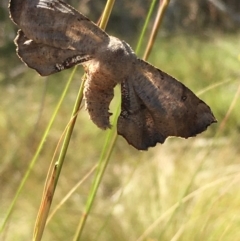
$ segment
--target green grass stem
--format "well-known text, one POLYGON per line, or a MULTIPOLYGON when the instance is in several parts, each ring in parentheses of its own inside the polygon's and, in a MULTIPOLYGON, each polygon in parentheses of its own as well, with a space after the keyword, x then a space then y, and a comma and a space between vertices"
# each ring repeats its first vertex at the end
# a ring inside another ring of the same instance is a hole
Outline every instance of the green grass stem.
MULTIPOLYGON (((112 129, 113 130, 108 130, 108 133, 106 139, 105 144, 103 148, 102 153, 99 160, 96 172, 94 181, 91 189, 90 192, 83 215, 82 215, 73 239, 75 241, 80 240, 87 218, 90 212, 99 186, 106 167, 113 149, 116 139, 116 131, 114 127, 114 125, 112 129)), ((115 1, 116 0, 108 0, 105 7, 101 20, 100 25, 99 23, 100 28, 105 29, 113 8, 115 1)), ((117 113, 115 112, 115 118, 117 113)))
POLYGON ((163 17, 166 10, 170 1, 171 0, 163 0, 165 1, 160 1, 158 10, 157 14, 151 34, 149 39, 148 44, 143 57, 144 60, 147 60, 152 50, 153 45, 155 42, 158 31, 159 28, 162 22, 163 17))
POLYGON ((147 27, 149 24, 150 19, 153 13, 154 8, 156 3, 156 0, 152 0, 152 2, 145 21, 141 32, 140 35, 137 45, 136 50, 135 49, 136 54, 138 54, 142 46, 143 39, 145 35, 147 27))

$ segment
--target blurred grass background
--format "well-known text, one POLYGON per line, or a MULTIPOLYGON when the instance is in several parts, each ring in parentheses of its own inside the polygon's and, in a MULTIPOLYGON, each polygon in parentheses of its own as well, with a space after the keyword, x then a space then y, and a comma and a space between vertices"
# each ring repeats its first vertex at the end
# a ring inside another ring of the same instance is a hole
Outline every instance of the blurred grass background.
MULTIPOLYGON (((186 140, 177 138, 169 138, 164 145, 158 145, 147 152, 140 152, 129 146, 123 138, 119 137, 99 191, 92 211, 83 234, 83 240, 145 240, 149 241, 162 240, 240 240, 240 192, 239 188, 240 178, 240 152, 239 143, 240 121, 240 100, 238 96, 225 125, 221 125, 240 86, 240 41, 239 24, 234 17, 240 10, 238 1, 225 1, 225 12, 219 9, 219 1, 196 1, 172 2, 165 20, 164 29, 160 32, 149 62, 169 73, 180 80, 195 92, 199 93, 209 87, 222 83, 199 95, 210 106, 219 122, 197 137, 186 140)), ((16 28, 8 18, 7 1, 0 2, 0 94, 1 98, 0 113, 0 223, 4 217, 19 184, 42 136, 71 70, 44 78, 22 64, 15 54, 15 47, 12 41, 16 33, 16 28)), ((58 141, 70 117, 83 72, 79 67, 42 152, 21 194, 9 223, 1 236, 0 240, 30 240, 43 189, 44 182, 50 162, 58 141)), ((88 173, 98 160, 106 133, 98 129, 90 120, 84 108, 80 112, 54 199, 53 207, 57 205, 71 188, 88 173)), ((58 211, 45 230, 43 240, 71 240, 84 207, 92 180, 92 175, 69 199, 58 211)), ((107 31, 128 42, 134 47, 150 1, 117 2, 107 31)), ((104 5, 105 1, 73 1, 69 2, 96 21, 104 5)), ((114 112, 116 99, 111 106, 114 112)))

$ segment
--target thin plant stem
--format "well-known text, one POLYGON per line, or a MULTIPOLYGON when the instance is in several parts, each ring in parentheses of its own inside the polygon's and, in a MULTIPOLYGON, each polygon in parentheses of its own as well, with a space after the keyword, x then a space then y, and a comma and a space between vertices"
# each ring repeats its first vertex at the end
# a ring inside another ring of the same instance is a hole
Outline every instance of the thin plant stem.
POLYGON ((152 15, 155 5, 157 0, 152 0, 152 2, 149 10, 141 32, 137 45, 136 50, 135 49, 136 54, 138 54, 141 48, 143 40, 144 35, 145 35, 148 24, 149 24, 150 18, 152 15))
POLYGON ((235 95, 227 112, 225 116, 220 125, 219 129, 219 133, 223 131, 226 125, 227 121, 235 106, 238 98, 239 98, 240 94, 240 85, 239 85, 235 95))
MULTIPOLYGON (((84 212, 81 218, 74 236, 73 240, 76 241, 80 240, 86 221, 89 214, 91 210, 97 191, 99 186, 106 167, 108 163, 110 155, 111 155, 116 139, 116 131, 114 126, 112 130, 108 130, 107 138, 106 139, 98 164, 94 180, 89 194, 84 212)), ((115 0, 108 0, 105 7, 99 26, 103 29, 105 29, 109 18, 113 7, 115 2, 115 0)), ((117 113, 115 111, 115 117, 117 113)))
POLYGON ((220 86, 224 85, 230 82, 232 82, 235 80, 229 79, 228 80, 224 80, 216 83, 214 83, 204 88, 196 93, 197 96, 200 96, 205 93, 220 86))
POLYGON ((71 81, 72 83, 73 76, 75 71, 73 71, 68 80, 60 98, 54 111, 52 116, 44 133, 37 149, 25 173, 17 190, 12 202, 11 203, 3 222, 1 227, 0 228, 0 233, 3 231, 12 213, 15 206, 17 200, 29 176, 36 162, 43 147, 47 137, 55 119, 63 101, 69 88, 71 81))
POLYGON ((115 0, 108 0, 104 9, 101 20, 99 26, 101 29, 105 30, 110 16, 115 2, 115 0))
POLYGON ((159 10, 158 10, 156 18, 154 24, 147 47, 143 57, 144 60, 148 59, 148 58, 150 54, 154 43, 158 32, 158 30, 162 22, 163 17, 166 10, 170 1, 171 0, 162 0, 164 1, 160 1, 159 10))
POLYGON ((62 206, 70 197, 71 195, 75 193, 78 187, 88 179, 95 170, 97 166, 97 164, 95 164, 87 174, 80 180, 79 181, 65 196, 60 202, 58 205, 56 205, 52 211, 48 216, 47 220, 46 225, 49 223, 56 213, 62 206))
MULTIPOLYGON (((114 130, 110 130, 108 131, 104 146, 99 160, 94 180, 89 194, 84 213, 81 217, 77 230, 77 231, 73 240, 76 241, 80 240, 82 233, 93 204, 94 202, 97 191, 100 184, 106 168, 107 166, 117 138, 116 129, 114 130)), ((115 114, 114 118, 115 117, 117 118, 118 114, 115 114)), ((116 113, 119 111, 115 112, 116 113)), ((112 127, 115 128, 117 127, 112 127)))

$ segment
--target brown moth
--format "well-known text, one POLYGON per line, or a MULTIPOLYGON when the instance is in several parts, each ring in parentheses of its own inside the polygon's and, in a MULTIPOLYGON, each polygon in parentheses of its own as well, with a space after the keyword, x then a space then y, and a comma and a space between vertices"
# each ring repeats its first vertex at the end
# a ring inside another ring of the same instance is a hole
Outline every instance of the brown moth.
POLYGON ((118 134, 123 136, 131 145, 140 150, 145 150, 159 143, 163 143, 168 136, 175 136, 187 138, 202 132, 210 125, 216 121, 209 107, 184 85, 169 75, 138 58, 127 43, 107 34, 96 25, 72 7, 60 0, 10 0, 10 17, 20 29, 15 40, 17 47, 17 53, 21 60, 31 68, 35 69, 42 76, 53 74, 78 64, 83 64, 87 77, 84 93, 87 109, 91 119, 96 125, 102 129, 110 128, 109 115, 109 105, 113 97, 113 89, 117 84, 121 84, 122 103, 117 125, 118 134))

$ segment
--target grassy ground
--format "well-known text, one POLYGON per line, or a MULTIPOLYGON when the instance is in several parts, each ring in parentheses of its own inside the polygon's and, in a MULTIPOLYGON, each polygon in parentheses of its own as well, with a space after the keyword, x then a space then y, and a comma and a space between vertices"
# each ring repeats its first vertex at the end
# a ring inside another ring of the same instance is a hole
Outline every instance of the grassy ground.
MULTIPOLYGON (((157 43, 149 61, 182 81, 198 94, 209 87, 214 86, 200 95, 211 107, 219 122, 203 134, 188 140, 173 138, 168 139, 164 145, 160 145, 145 152, 138 152, 127 144, 125 140, 119 137, 96 200, 92 214, 87 223, 83 240, 102 240, 106 241, 141 240, 153 241, 158 240, 236 240, 240 240, 240 208, 240 193, 239 189, 240 175, 240 158, 239 137, 240 127, 239 96, 225 123, 226 115, 232 104, 240 84, 239 36, 217 35, 201 37, 186 36, 162 37, 157 43)), ((1 59, 0 65, 3 70, 0 76, 2 82, 0 88, 1 103, 0 110, 0 151, 1 155, 0 176, 1 193, 0 198, 0 220, 3 218, 25 171, 35 151, 60 95, 70 71, 45 78, 40 77, 33 71, 24 67, 13 54, 9 62, 9 56, 1 59)), ((18 201, 10 222, 0 240, 30 240, 40 201, 47 170, 58 141, 69 119, 81 79, 82 72, 80 67, 77 73, 36 165, 18 201)), ((54 200, 53 208, 57 205, 71 188, 88 173, 97 162, 106 133, 98 129, 91 122, 83 109, 80 113, 54 200)), ((71 240, 84 207, 92 179, 92 175, 69 199, 58 211, 46 228, 43 240, 71 240)))

